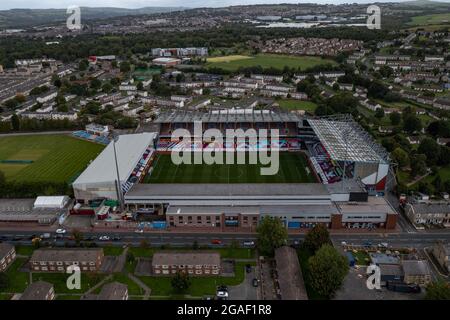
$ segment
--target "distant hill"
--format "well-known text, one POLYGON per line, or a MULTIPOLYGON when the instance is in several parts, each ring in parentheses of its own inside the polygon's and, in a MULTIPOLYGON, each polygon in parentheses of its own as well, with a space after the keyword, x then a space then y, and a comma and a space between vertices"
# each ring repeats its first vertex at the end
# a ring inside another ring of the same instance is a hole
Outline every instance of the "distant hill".
MULTIPOLYGON (((54 23, 64 22, 68 16, 65 9, 11 9, 9 10, 0 10, 0 29, 9 28, 23 28, 54 23)), ((147 7, 136 9, 131 9, 107 7, 100 7, 96 8, 86 7, 81 7, 81 15, 82 20, 102 19, 111 18, 122 16, 136 15, 151 14, 178 11, 188 9, 183 7, 147 7)))
POLYGON ((425 0, 416 0, 414 1, 409 1, 401 2, 401 4, 415 6, 428 6, 426 7, 433 6, 450 6, 450 3, 448 2, 437 1, 425 0))

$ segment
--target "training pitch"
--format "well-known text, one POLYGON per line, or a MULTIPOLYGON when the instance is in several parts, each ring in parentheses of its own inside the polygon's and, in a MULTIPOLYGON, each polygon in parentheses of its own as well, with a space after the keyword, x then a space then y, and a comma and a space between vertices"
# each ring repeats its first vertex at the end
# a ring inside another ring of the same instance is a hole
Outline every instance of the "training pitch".
POLYGON ((306 56, 294 56, 270 54, 259 54, 255 56, 228 56, 208 58, 207 63, 207 67, 214 67, 224 69, 224 70, 235 71, 241 67, 253 67, 260 66, 263 68, 271 68, 282 69, 286 66, 292 68, 306 69, 314 66, 326 64, 336 64, 333 60, 321 58, 322 57, 306 56))
POLYGON ((170 154, 158 154, 155 160, 153 172, 145 177, 144 182, 147 183, 311 183, 316 182, 315 178, 308 166, 307 161, 302 153, 283 152, 279 154, 279 170, 277 174, 264 176, 260 174, 260 168, 269 166, 270 165, 253 164, 245 164, 241 165, 235 164, 212 165, 202 164, 185 164, 177 165, 173 164, 170 154))
POLYGON ((41 181, 62 182, 70 182, 86 168, 90 160, 95 159, 98 154, 103 150, 104 146, 90 142, 81 140, 65 135, 27 135, 23 136, 0 137, 0 170, 4 173, 7 180, 12 180, 22 182, 37 182, 41 181))

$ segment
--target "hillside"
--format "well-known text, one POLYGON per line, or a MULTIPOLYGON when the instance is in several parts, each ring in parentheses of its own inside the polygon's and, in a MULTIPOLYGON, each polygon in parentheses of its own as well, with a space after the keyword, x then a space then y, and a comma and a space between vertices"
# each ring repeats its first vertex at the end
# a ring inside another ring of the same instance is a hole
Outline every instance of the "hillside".
MULTIPOLYGON (((64 22, 68 16, 65 9, 13 9, 9 10, 0 10, 0 29, 9 28, 25 28, 27 27, 55 23, 64 22)), ((102 19, 122 16, 137 15, 161 13, 184 10, 187 8, 179 7, 148 7, 136 9, 115 8, 105 7, 94 8, 86 7, 81 7, 82 20, 102 19)))

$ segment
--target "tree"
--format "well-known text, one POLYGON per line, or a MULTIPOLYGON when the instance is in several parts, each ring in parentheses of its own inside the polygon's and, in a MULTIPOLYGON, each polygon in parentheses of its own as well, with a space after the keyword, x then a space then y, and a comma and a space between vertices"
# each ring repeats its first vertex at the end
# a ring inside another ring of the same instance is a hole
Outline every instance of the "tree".
POLYGON ((258 248, 262 255, 272 256, 276 248, 280 247, 286 243, 287 239, 287 233, 286 229, 279 218, 269 216, 265 216, 261 221, 257 228, 257 232, 258 234, 257 238, 258 248))
POLYGON ((425 299, 428 300, 450 300, 450 284, 443 280, 438 280, 440 281, 433 282, 427 285, 425 299))
POLYGON ((97 90, 101 88, 102 84, 102 82, 100 80, 95 78, 95 79, 92 80, 90 84, 90 88, 97 90))
POLYGON ((20 120, 18 116, 16 115, 18 114, 13 114, 11 118, 11 125, 13 130, 15 131, 19 131, 20 129, 20 120))
POLYGON ((304 247, 308 249, 312 253, 314 253, 324 245, 327 244, 331 244, 329 233, 327 229, 324 225, 320 224, 316 224, 306 235, 304 241, 304 247))
POLYGON ((383 118, 385 114, 384 109, 382 108, 378 108, 375 113, 375 117, 379 119, 383 118))
POLYGON ((404 117, 404 130, 408 132, 409 133, 413 133, 422 129, 422 124, 420 119, 416 116, 412 114, 409 114, 404 117))
POLYGON ((411 167, 411 173, 412 177, 420 176, 424 175, 427 171, 426 158, 426 156, 422 154, 417 154, 413 156, 412 156, 410 161, 411 167))
POLYGON ((0 187, 4 186, 6 182, 6 180, 5 175, 3 171, 0 171, 0 187))
POLYGON ((3 272, 0 272, 0 290, 4 290, 9 287, 10 282, 7 274, 3 272))
POLYGON ((316 253, 315 255, 309 258, 308 262, 310 274, 310 282, 313 288, 321 295, 330 298, 336 290, 340 288, 349 268, 347 259, 336 250, 333 246, 326 244, 321 247, 316 253))
POLYGON ((439 157, 440 147, 435 140, 428 137, 426 137, 421 141, 419 146, 418 148, 418 152, 425 155, 427 164, 430 165, 436 164, 437 161, 439 157))
POLYGON ((409 164, 409 158, 408 153, 405 152, 402 148, 398 147, 391 153, 392 158, 397 162, 400 168, 403 168, 408 166, 409 164))
POLYGON ((133 253, 129 251, 127 253, 126 259, 128 263, 133 263, 135 261, 135 257, 133 253))
POLYGON ((149 248, 150 244, 149 243, 146 239, 142 239, 140 242, 140 247, 144 249, 145 249, 149 248))
POLYGON ((79 62, 79 66, 78 67, 79 71, 83 71, 87 70, 88 66, 89 66, 89 62, 88 61, 84 59, 85 60, 82 60, 79 62))
POLYGON ((72 232, 73 237, 77 245, 81 244, 80 243, 83 239, 83 235, 78 229, 74 229, 72 232))
POLYGON ((125 61, 120 64, 120 71, 124 73, 129 72, 131 69, 130 63, 126 61, 125 61))
POLYGON ((401 115, 397 112, 392 112, 389 116, 391 123, 391 124, 395 126, 400 124, 401 120, 401 115))
POLYGON ((18 103, 22 103, 26 101, 26 97, 22 94, 16 94, 15 99, 18 103))
POLYGON ((171 282, 172 287, 175 291, 179 293, 184 292, 188 289, 191 284, 191 282, 187 273, 178 271, 172 279, 171 282))

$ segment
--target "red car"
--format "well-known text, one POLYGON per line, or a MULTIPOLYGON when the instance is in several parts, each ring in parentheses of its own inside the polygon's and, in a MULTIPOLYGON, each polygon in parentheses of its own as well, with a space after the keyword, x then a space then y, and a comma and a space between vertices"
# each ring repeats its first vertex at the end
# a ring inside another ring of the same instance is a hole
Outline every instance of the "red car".
POLYGON ((221 244, 222 242, 222 241, 218 239, 214 239, 210 242, 213 244, 221 244))

